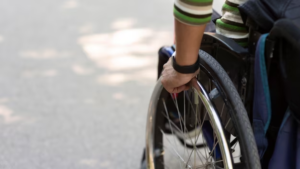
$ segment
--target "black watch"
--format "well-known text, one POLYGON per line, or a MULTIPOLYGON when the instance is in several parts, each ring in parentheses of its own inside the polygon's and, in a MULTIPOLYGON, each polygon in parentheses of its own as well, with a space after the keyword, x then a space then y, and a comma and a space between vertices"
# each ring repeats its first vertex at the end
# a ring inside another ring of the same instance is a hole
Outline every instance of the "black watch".
POLYGON ((178 72, 184 74, 190 74, 196 72, 199 68, 200 64, 199 66, 200 62, 199 57, 198 58, 196 62, 197 63, 192 64, 194 65, 185 66, 181 66, 176 63, 176 59, 175 58, 176 52, 174 52, 172 56, 173 62, 172 60, 173 65, 172 63, 174 69, 178 72))

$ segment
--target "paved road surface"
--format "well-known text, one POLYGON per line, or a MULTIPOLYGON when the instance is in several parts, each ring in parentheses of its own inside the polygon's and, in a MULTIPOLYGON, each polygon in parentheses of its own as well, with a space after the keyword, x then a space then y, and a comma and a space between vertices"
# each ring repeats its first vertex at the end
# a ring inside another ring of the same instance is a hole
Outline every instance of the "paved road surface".
POLYGON ((104 169, 138 169, 144 143, 145 122, 149 98, 155 83, 156 73, 156 52, 160 46, 172 44, 172 0, 132 0, 120 1, 86 0, 2 0, 0 4, 0 129, 0 169, 87 169, 91 168, 104 169))

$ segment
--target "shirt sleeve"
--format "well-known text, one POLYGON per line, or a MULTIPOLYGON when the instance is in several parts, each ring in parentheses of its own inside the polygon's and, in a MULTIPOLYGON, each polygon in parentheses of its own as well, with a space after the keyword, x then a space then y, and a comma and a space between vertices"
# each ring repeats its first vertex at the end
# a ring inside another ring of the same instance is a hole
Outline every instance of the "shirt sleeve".
POLYGON ((175 0, 174 8, 173 13, 174 11, 174 17, 181 22, 190 25, 194 25, 194 26, 206 24, 211 21, 212 11, 212 6, 213 0, 175 0))

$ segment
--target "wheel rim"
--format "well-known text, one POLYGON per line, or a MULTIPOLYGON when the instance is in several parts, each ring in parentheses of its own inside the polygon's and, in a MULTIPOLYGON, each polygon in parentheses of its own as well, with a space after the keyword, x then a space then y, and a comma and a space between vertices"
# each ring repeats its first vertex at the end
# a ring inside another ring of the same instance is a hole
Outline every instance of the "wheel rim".
MULTIPOLYGON (((160 132, 164 135, 163 130, 157 131, 157 126, 155 126, 156 120, 155 122, 156 109, 159 103, 159 98, 163 88, 159 80, 155 88, 154 93, 152 96, 148 114, 147 131, 146 146, 147 156, 148 168, 153 169, 164 168, 168 168, 165 164, 159 165, 156 160, 160 156, 164 156, 164 153, 166 153, 166 149, 173 151, 173 155, 176 155, 181 162, 176 165, 180 168, 233 168, 233 158, 237 158, 232 156, 231 151, 228 145, 227 140, 217 113, 212 102, 211 101, 209 96, 202 84, 195 79, 191 83, 191 89, 199 98, 203 104, 206 110, 208 110, 203 119, 204 119, 201 123, 196 121, 195 124, 201 124, 199 129, 202 129, 206 117, 206 115, 211 119, 215 119, 214 121, 210 120, 210 124, 214 130, 213 137, 214 135, 214 146, 209 149, 204 149, 205 153, 198 153, 197 150, 194 150, 194 158, 191 158, 191 153, 186 153, 190 155, 185 158, 179 155, 179 153, 175 148, 171 148, 163 147, 164 151, 161 151, 155 143, 156 139, 163 139, 161 138, 154 138, 155 132, 160 132), (216 158, 211 158, 214 153, 217 148, 215 147, 220 147, 221 156, 221 160, 217 160, 216 158), (204 156, 203 154, 207 155, 209 151, 214 152, 210 154, 210 159, 204 157, 205 161, 198 157, 198 163, 196 161, 196 157, 204 156), (195 163, 191 164, 191 159, 193 159, 195 163), (197 165, 200 161, 201 165, 197 165)), ((168 113, 164 115, 168 120, 169 126, 173 126, 175 130, 171 131, 172 135, 176 132, 183 131, 187 131, 185 128, 187 124, 182 124, 187 120, 180 119, 180 125, 177 126, 177 131, 174 123, 170 118, 170 114, 167 108, 166 103, 163 103, 163 109, 168 113)), ((194 144, 194 148, 200 136, 200 134, 195 125, 194 134, 198 132, 198 136, 195 140, 191 140, 194 144)), ((208 146, 208 142, 206 142, 206 138, 202 132, 202 141, 205 141, 204 145, 208 146)), ((164 142, 170 143, 171 141, 167 139, 164 139, 164 142)), ((177 136, 181 134, 176 133, 177 137, 185 138, 183 136, 177 136)), ((191 132, 186 132, 182 135, 189 133, 191 139, 191 132)), ((230 123, 226 123, 225 128, 230 123)), ((179 113, 179 110, 177 105, 177 109, 179 113)), ((176 99, 172 100, 176 102, 176 99)), ((186 149, 186 144, 184 146, 186 149)), ((198 119, 197 117, 194 119, 198 119)))
POLYGON ((219 146, 221 150, 223 162, 224 164, 224 168, 228 169, 232 169, 233 168, 230 150, 228 146, 227 140, 226 140, 224 131, 218 115, 207 93, 204 88, 199 82, 194 79, 192 81, 192 85, 193 89, 198 96, 199 96, 207 111, 209 116, 210 116, 210 119, 213 119, 211 124, 214 130, 219 132, 215 132, 219 141, 218 142, 219 146))

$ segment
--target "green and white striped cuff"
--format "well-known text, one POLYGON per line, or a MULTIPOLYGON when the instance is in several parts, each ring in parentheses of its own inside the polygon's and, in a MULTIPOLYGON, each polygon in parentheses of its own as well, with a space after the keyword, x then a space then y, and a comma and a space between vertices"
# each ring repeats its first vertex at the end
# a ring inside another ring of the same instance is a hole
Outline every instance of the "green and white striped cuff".
POLYGON ((211 19, 212 11, 212 0, 175 0, 174 9, 174 15, 177 20, 186 24, 193 25, 200 25, 208 23, 211 19))

